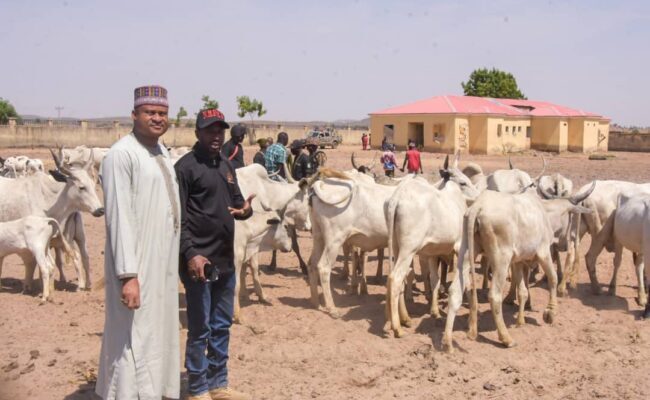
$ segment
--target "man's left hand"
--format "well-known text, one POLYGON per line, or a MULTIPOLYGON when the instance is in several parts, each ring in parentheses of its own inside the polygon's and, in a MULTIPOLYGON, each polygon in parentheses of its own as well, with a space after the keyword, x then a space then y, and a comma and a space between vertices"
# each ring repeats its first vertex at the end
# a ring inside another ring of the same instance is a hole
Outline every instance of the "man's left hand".
POLYGON ((255 194, 251 194, 246 200, 242 207, 242 208, 239 209, 231 207, 227 207, 231 215, 241 217, 248 215, 250 213, 252 201, 256 196, 255 194))

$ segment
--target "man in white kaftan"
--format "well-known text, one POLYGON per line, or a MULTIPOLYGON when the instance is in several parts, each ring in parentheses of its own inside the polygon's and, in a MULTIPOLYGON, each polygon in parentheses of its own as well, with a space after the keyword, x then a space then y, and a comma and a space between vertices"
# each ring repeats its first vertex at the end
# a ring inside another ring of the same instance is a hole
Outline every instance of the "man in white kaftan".
MULTIPOLYGON (((136 89, 136 106, 134 112, 134 132, 122 138, 112 146, 102 163, 101 174, 105 199, 106 217, 105 275, 106 285, 106 315, 96 391, 104 399, 143 400, 179 397, 180 378, 178 294, 179 214, 178 187, 171 159, 166 148, 155 140, 145 140, 147 136, 137 133, 138 123, 135 119, 138 112, 138 89, 136 89), (137 296, 125 292, 126 281, 139 286, 137 296)), ((147 123, 162 136, 167 127, 159 128, 162 112, 157 116, 153 114, 140 128, 146 131, 147 123)), ((141 112, 148 109, 146 105, 139 108, 141 112)))

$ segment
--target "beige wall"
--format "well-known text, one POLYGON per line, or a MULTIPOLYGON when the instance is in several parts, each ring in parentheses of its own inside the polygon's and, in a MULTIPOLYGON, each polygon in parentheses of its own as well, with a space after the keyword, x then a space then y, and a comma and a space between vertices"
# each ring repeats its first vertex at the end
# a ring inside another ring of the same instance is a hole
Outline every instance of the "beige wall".
MULTIPOLYGON (((53 147, 59 145, 67 147, 74 147, 80 145, 85 145, 95 147, 109 147, 121 137, 129 133, 132 129, 127 126, 108 128, 101 128, 74 126, 22 125, 15 126, 0 126, 0 147, 53 147)), ((179 128, 171 127, 163 137, 165 144, 169 146, 192 146, 196 140, 193 128, 179 128)), ((268 137, 276 138, 278 132, 282 130, 288 133, 290 140, 304 138, 308 129, 291 127, 281 128, 260 128, 256 129, 257 138, 268 137)), ((365 129, 341 129, 336 131, 342 136, 343 144, 357 144, 361 147, 361 137, 364 132, 369 132, 365 129)), ((380 138, 377 144, 382 143, 380 138)))
POLYGON ((394 135, 393 142, 398 149, 402 150, 406 148, 409 138, 414 138, 414 131, 413 127, 409 128, 409 123, 417 123, 423 125, 424 146, 424 151, 453 153, 457 145, 456 133, 458 124, 455 117, 447 115, 421 114, 415 114, 411 115, 371 115, 371 132, 381 132, 380 136, 372 139, 372 146, 376 148, 380 147, 383 136, 383 130, 385 125, 394 125, 394 135), (439 132, 437 139, 434 135, 438 128, 439 132))
POLYGON ((470 128, 469 137, 469 152, 473 154, 487 154, 488 142, 488 119, 484 116, 471 116, 469 119, 470 128))
POLYGON ((514 118, 501 118, 487 117, 487 146, 483 154, 500 154, 525 150, 528 146, 528 142, 526 139, 526 131, 530 123, 528 119, 514 118), (501 126, 500 133, 499 137, 499 125, 501 126))
POLYGON ((568 133, 569 132, 568 121, 564 119, 540 117, 533 117, 531 123, 531 128, 532 132, 531 137, 531 148, 544 151, 560 152, 568 150, 568 133))

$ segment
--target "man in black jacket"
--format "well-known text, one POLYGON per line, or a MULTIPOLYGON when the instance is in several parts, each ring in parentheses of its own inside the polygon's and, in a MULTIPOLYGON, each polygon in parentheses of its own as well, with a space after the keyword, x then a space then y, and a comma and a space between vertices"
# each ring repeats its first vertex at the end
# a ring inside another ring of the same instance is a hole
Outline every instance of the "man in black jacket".
POLYGON ((233 256, 234 219, 248 219, 253 214, 250 204, 254 194, 245 200, 241 193, 234 168, 231 163, 221 152, 227 124, 222 113, 217 108, 199 111, 196 124, 196 134, 198 141, 190 152, 181 158, 175 165, 179 185, 181 212, 180 276, 186 291, 188 329, 185 364, 188 374, 190 399, 198 400, 223 399, 248 399, 248 396, 228 388, 227 370, 229 331, 232 322, 235 280, 233 256))
POLYGON ((221 155, 229 160, 235 169, 237 169, 245 166, 242 143, 245 135, 247 134, 247 127, 241 124, 237 124, 230 129, 231 139, 222 145, 221 155))

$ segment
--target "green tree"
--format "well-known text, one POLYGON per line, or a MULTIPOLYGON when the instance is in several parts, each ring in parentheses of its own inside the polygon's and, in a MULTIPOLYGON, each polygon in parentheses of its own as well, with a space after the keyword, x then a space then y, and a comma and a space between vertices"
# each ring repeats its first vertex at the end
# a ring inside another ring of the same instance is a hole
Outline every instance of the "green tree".
POLYGON ((177 127, 181 125, 180 124, 182 118, 187 116, 188 114, 186 110, 185 110, 183 106, 181 106, 176 116, 176 125, 177 127))
POLYGON ((219 107, 219 102, 216 100, 210 99, 209 95, 203 95, 201 99, 202 100, 204 104, 202 109, 218 109, 219 107))
POLYGON ((461 83, 465 95, 470 96, 498 98, 526 99, 525 95, 521 92, 513 75, 510 73, 493 68, 489 70, 485 68, 473 70, 468 81, 461 83))
POLYGON ((256 136, 255 132, 254 119, 262 116, 268 112, 264 107, 262 102, 256 99, 252 99, 248 96, 239 96, 236 98, 238 105, 238 115, 241 119, 247 115, 251 118, 251 124, 252 128, 249 134, 249 140, 250 144, 254 144, 256 141, 256 136))
POLYGON ((0 96, 0 124, 7 124, 10 118, 17 118, 19 117, 13 105, 9 101, 4 99, 0 96))

